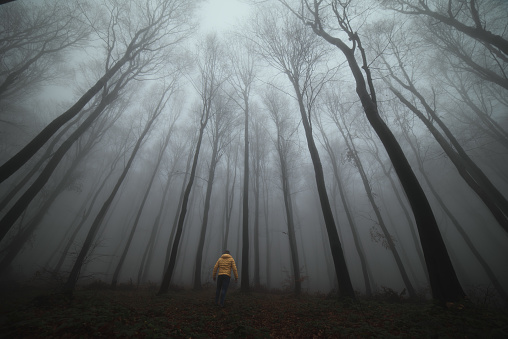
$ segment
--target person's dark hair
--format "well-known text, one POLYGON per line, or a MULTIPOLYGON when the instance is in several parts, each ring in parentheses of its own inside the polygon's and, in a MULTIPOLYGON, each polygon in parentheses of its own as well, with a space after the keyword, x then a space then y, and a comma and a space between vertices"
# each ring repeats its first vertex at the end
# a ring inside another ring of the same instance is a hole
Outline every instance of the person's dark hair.
POLYGON ((228 250, 224 250, 223 254, 230 254, 230 251, 228 250))

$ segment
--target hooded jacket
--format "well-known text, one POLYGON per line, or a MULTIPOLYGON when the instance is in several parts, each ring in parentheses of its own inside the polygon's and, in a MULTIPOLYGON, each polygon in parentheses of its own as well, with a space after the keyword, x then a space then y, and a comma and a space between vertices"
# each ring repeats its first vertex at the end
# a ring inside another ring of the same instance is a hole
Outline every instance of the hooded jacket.
POLYGON ((233 270, 235 277, 235 279, 238 279, 238 275, 237 268, 235 262, 233 258, 230 254, 224 253, 219 259, 216 263, 213 270, 213 278, 215 278, 218 270, 218 275, 224 275, 231 276, 231 269, 233 270))

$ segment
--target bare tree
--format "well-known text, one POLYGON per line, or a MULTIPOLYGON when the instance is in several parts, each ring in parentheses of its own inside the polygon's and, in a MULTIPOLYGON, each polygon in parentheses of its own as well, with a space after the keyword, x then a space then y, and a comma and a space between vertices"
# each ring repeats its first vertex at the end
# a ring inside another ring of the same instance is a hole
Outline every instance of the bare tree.
POLYGON ((396 110, 396 122, 400 125, 403 136, 414 153, 417 161, 419 170, 433 195, 468 247, 480 264, 503 300, 508 300, 508 294, 506 290, 502 285, 489 265, 474 245, 472 240, 462 226, 461 223, 446 205, 426 171, 425 166, 425 154, 420 141, 411 132, 410 121, 396 110))
POLYGON ((4 105, 12 104, 39 85, 57 76, 54 69, 55 62, 64 58, 63 52, 83 45, 92 30, 83 21, 83 17, 79 12, 79 5, 60 0, 58 1, 44 1, 27 5, 21 1, 2 8, 0 12, 0 20, 2 24, 2 30, 0 34, 0 101, 4 105))
MULTIPOLYGON (((152 172, 147 186, 133 224, 123 251, 112 278, 111 287, 116 287, 119 275, 123 265, 139 222, 142 213, 150 192, 152 185, 157 174, 164 154, 168 146, 176 122, 181 114, 179 110, 171 112, 172 116, 168 125, 159 150, 155 166, 152 172)), ((171 83, 166 85, 162 95, 163 99, 164 98, 157 110, 162 111, 167 111, 167 104, 177 90, 174 78, 171 83)))
POLYGON ((209 134, 210 141, 212 145, 212 152, 208 168, 208 174, 203 212, 203 216, 200 235, 197 247, 197 251, 194 276, 194 289, 198 290, 202 288, 201 279, 202 265, 205 241, 208 222, 211 199, 213 185, 215 178, 215 173, 217 165, 224 153, 226 147, 231 143, 233 135, 232 132, 232 127, 236 124, 235 113, 231 106, 232 106, 227 97, 218 95, 212 103, 213 114, 210 119, 210 126, 211 130, 209 134))
POLYGON ((147 76, 162 68, 160 57, 168 57, 166 50, 181 41, 189 31, 185 26, 181 27, 183 19, 174 17, 182 8, 181 0, 172 0, 150 5, 140 8, 140 17, 146 22, 140 23, 141 27, 121 52, 117 52, 116 46, 120 44, 131 33, 116 30, 116 23, 123 8, 116 6, 111 6, 112 15, 109 20, 114 30, 108 32, 104 38, 107 52, 105 63, 106 73, 72 108, 49 124, 46 128, 16 155, 5 163, 0 170, 1 176, 5 179, 25 163, 58 129, 75 116, 94 95, 102 89, 102 96, 100 102, 90 114, 68 138, 59 147, 38 177, 1 220, 0 241, 45 184, 65 154, 76 140, 88 129, 105 108, 115 100, 131 80, 147 76))
POLYGON ((179 244, 187 211, 187 207, 190 195, 195 178, 202 141, 205 129, 212 113, 212 104, 226 79, 223 65, 220 58, 222 53, 221 46, 216 35, 208 35, 199 48, 199 54, 197 62, 200 74, 199 82, 193 85, 201 98, 201 112, 199 118, 199 132, 191 170, 182 201, 181 208, 179 212, 179 218, 168 264, 163 275, 163 279, 158 294, 162 294, 167 293, 176 262, 179 244))
POLYGON ((441 23, 485 44, 487 48, 495 52, 501 52, 506 57, 508 57, 508 40, 501 35, 496 34, 491 31, 492 27, 487 28, 487 24, 490 23, 481 11, 481 7, 487 10, 487 14, 494 13, 494 21, 499 21, 505 19, 506 5, 501 2, 486 2, 474 0, 453 2, 455 1, 420 1, 398 0, 386 0, 382 2, 389 8, 404 14, 415 16, 427 17, 431 19, 431 24, 441 23))
POLYGON ((359 35, 352 26, 352 22, 348 14, 351 1, 326 0, 301 0, 299 8, 295 9, 285 2, 287 8, 297 17, 310 27, 315 34, 338 49, 346 59, 356 83, 356 91, 368 120, 382 142, 394 166, 396 172, 401 182, 414 214, 418 229, 429 275, 432 292, 434 298, 443 302, 451 300, 455 301, 463 298, 465 294, 458 280, 447 251, 429 202, 399 144, 391 131, 381 117, 379 113, 374 85, 366 54, 359 35), (332 35, 335 27, 331 27, 322 19, 325 11, 333 17, 338 25, 336 32, 343 32, 350 41, 350 46, 341 37, 332 35))
POLYGON ((95 239, 95 236, 105 217, 116 195, 129 171, 138 151, 143 143, 144 139, 150 131, 153 124, 159 117, 163 111, 167 98, 168 91, 171 87, 169 86, 161 91, 162 93, 157 103, 155 104, 148 104, 145 110, 148 114, 148 118, 142 131, 138 138, 129 158, 123 170, 114 187, 105 201, 97 214, 77 257, 70 274, 65 284, 64 289, 66 294, 72 295, 73 293, 86 257, 95 239))
POLYGON ((236 49, 230 55, 230 59, 233 70, 232 75, 228 80, 234 89, 238 98, 233 99, 244 112, 244 171, 243 180, 242 239, 242 259, 241 282, 241 289, 245 292, 249 290, 249 196, 249 153, 250 149, 249 142, 249 102, 251 89, 255 78, 255 66, 251 48, 237 44, 236 49))
POLYGON ((293 274, 292 277, 296 295, 301 294, 301 283, 300 264, 296 239, 293 205, 291 182, 293 176, 294 168, 297 151, 294 144, 295 140, 295 134, 298 128, 296 123, 292 119, 289 109, 289 103, 281 98, 280 95, 273 92, 269 92, 264 94, 264 103, 270 117, 274 124, 276 129, 276 135, 272 138, 278 157, 278 164, 280 168, 280 173, 281 189, 283 194, 287 225, 293 274))
POLYGON ((333 173, 339 192, 345 214, 349 223, 355 245, 361 265, 365 286, 365 291, 367 296, 372 296, 372 289, 370 280, 371 278, 371 274, 368 269, 367 261, 365 255, 362 243, 357 230, 357 223, 355 222, 345 190, 342 175, 341 177, 342 172, 339 169, 339 159, 340 155, 338 155, 333 146, 326 133, 321 119, 317 119, 316 123, 321 133, 321 136, 323 140, 323 144, 328 154, 332 167, 333 173))
POLYGON ((31 220, 16 235, 9 246, 9 251, 0 263, 0 273, 4 270, 21 250, 27 241, 33 234, 57 198, 66 190, 72 187, 75 181, 79 179, 79 168, 93 149, 101 142, 104 136, 113 125, 120 117, 123 108, 121 104, 116 108, 121 108, 118 110, 113 109, 111 113, 106 115, 90 128, 88 135, 85 135, 79 139, 76 145, 74 153, 69 166, 63 169, 63 174, 59 177, 55 187, 51 191, 41 204, 37 211, 31 216, 31 220))
MULTIPOLYGON (((104 43, 106 55, 103 75, 75 104, 49 124, 23 148, 0 167, 0 183, 5 180, 22 166, 63 126, 80 112, 91 99, 105 87, 110 86, 110 80, 122 70, 127 68, 139 70, 138 78, 143 74, 155 75, 172 51, 170 50, 187 37, 192 30, 188 25, 189 18, 193 4, 183 0, 157 0, 149 1, 144 4, 139 3, 132 6, 123 5, 113 0, 105 0, 104 4, 98 10, 109 15, 106 19, 106 29, 95 27, 99 38, 104 43), (137 20, 130 20, 133 16, 137 20)), ((86 130, 87 125, 83 122, 81 130, 86 130)), ((104 99, 108 93, 103 93, 104 99)), ((96 22, 90 21, 93 26, 96 22)))
POLYGON ((322 46, 320 42, 301 22, 281 11, 271 10, 271 13, 265 13, 258 23, 254 34, 258 42, 256 50, 268 63, 285 75, 292 85, 298 104, 301 119, 305 132, 307 144, 314 168, 316 182, 335 267, 335 271, 339 284, 339 289, 341 296, 355 298, 354 292, 347 267, 333 214, 326 189, 323 170, 318 150, 314 140, 312 128, 312 116, 314 103, 323 86, 329 79, 330 75, 326 71, 324 74, 316 70, 324 59, 328 51, 322 46))

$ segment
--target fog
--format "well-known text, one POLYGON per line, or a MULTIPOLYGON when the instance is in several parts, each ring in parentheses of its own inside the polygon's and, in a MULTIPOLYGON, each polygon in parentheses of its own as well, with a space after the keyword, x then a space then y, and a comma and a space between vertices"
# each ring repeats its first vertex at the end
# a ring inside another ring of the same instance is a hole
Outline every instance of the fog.
MULTIPOLYGON (((462 289, 468 296, 492 291, 498 300, 506 299, 508 282, 508 99, 506 14, 508 5, 498 1, 477 1, 477 13, 464 0, 452 8, 457 20, 483 31, 475 38, 420 9, 415 1, 355 1, 335 13, 323 4, 319 14, 320 22, 296 1, 171 1, 122 2, 103 0, 74 1, 17 1, 0 6, 0 120, 1 208, 0 277, 5 282, 68 282, 73 279, 79 287, 98 280, 109 284, 160 285, 166 272, 171 286, 189 289, 212 284, 212 268, 225 249, 230 251, 239 269, 240 283, 230 288, 259 289, 293 292, 299 283, 303 292, 324 294, 343 289, 336 256, 332 255, 330 222, 335 226, 353 289, 360 296, 390 289, 405 296, 409 288, 423 298, 439 297, 429 283, 429 254, 437 243, 422 234, 431 222, 415 220, 413 191, 399 177, 411 176, 389 150, 382 133, 373 126, 350 59, 326 34, 342 41, 358 63, 369 102, 392 133, 429 204, 445 248, 462 289), (322 192, 326 192, 333 218, 327 217, 322 192), (318 166, 322 168, 324 185, 320 191, 318 166), (487 33, 497 35, 501 43, 492 42, 487 33), (244 170, 248 144, 248 173, 244 170), (318 152, 311 156, 313 142, 318 152)), ((428 12, 447 13, 443 1, 430 1, 428 12)))

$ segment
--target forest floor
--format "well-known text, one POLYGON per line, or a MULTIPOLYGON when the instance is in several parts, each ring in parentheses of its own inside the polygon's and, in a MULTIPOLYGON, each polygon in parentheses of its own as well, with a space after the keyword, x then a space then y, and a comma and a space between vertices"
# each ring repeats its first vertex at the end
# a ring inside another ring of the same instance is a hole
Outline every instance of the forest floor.
POLYGON ((173 290, 162 296, 156 296, 156 289, 119 288, 114 291, 102 288, 76 290, 72 302, 58 294, 42 293, 40 289, 19 288, 5 295, 6 290, 0 291, 0 338, 103 338, 123 337, 146 338, 307 338, 368 337, 435 338, 439 337, 464 338, 508 338, 508 310, 481 308, 470 303, 448 304, 446 308, 427 302, 390 301, 377 299, 344 302, 335 297, 320 295, 304 295, 298 298, 288 294, 274 294, 255 292, 246 294, 232 289, 227 295, 225 308, 214 306, 214 288, 209 288, 202 291, 182 290, 173 290))

